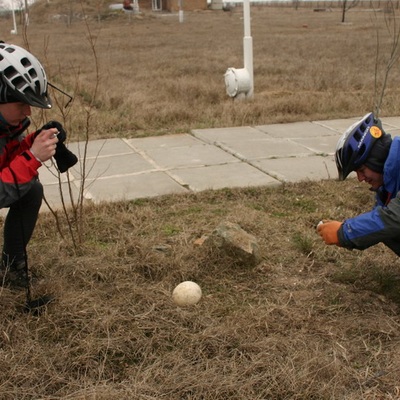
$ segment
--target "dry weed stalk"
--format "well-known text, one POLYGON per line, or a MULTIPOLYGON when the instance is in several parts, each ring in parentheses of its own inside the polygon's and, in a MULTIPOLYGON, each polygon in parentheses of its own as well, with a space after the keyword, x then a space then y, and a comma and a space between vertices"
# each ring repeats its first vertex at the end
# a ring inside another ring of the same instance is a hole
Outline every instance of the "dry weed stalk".
MULTIPOLYGON (((92 129, 91 124, 94 113, 94 106, 97 99, 98 89, 100 82, 100 78, 99 61, 97 56, 96 43, 93 33, 86 19, 84 19, 87 33, 86 37, 92 57, 95 80, 89 97, 89 101, 83 106, 86 117, 84 131, 81 135, 83 139, 83 152, 79 154, 80 179, 78 196, 74 199, 73 185, 70 179, 70 175, 68 171, 66 173, 68 193, 67 198, 63 190, 63 181, 59 170, 57 175, 58 181, 59 192, 62 205, 62 211, 73 246, 78 251, 84 240, 84 213, 83 209, 85 197, 86 185, 86 179, 90 171, 87 171, 87 151, 92 129), (71 205, 70 208, 67 203, 68 198, 71 205)), ((54 99, 57 109, 61 116, 64 126, 70 126, 71 113, 73 112, 73 98, 66 104, 55 96, 54 99)), ((43 198, 55 219, 59 234, 65 239, 63 223, 57 210, 53 208, 45 198, 43 198)), ((79 75, 79 70, 76 76, 76 85, 74 91, 76 95, 78 89, 79 75)), ((59 64, 59 75, 62 76, 62 71, 59 64)), ((46 47, 46 59, 48 59, 47 45, 46 47)))
MULTIPOLYGON (((378 83, 382 46, 380 39, 380 29, 376 19, 375 19, 376 25, 376 54, 375 63, 374 96, 374 111, 376 116, 379 116, 385 92, 387 87, 390 71, 399 59, 400 54, 399 51, 400 29, 397 23, 397 9, 391 0, 387 2, 384 15, 384 19, 386 30, 390 39, 390 46, 381 84, 378 83)), ((375 18, 377 17, 375 10, 375 18)), ((387 55, 383 55, 384 58, 387 55)))
POLYGON ((342 17, 341 22, 344 23, 345 21, 346 14, 350 9, 355 7, 359 4, 360 0, 353 0, 351 1, 347 0, 343 0, 342 3, 342 17))

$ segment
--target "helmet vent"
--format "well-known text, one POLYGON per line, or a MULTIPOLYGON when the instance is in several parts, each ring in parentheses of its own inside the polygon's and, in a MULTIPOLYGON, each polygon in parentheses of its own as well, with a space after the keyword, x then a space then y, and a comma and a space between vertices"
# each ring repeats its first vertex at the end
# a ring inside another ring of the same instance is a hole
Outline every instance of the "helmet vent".
POLYGON ((364 124, 363 123, 360 127, 360 130, 363 132, 365 132, 368 127, 368 125, 364 124))
POLYGON ((21 77, 19 76, 12 80, 12 84, 13 84, 15 88, 19 90, 25 87, 26 85, 26 81, 21 77))
POLYGON ((9 80, 12 80, 14 76, 18 75, 18 73, 16 69, 12 66, 8 66, 3 72, 4 76, 9 80))
POLYGON ((35 87, 36 93, 40 94, 41 92, 40 82, 37 80, 35 82, 35 87))
POLYGON ((22 65, 26 68, 30 67, 32 65, 30 61, 29 62, 28 58, 25 57, 20 60, 20 61, 22 65))
POLYGON ((34 80, 37 78, 37 73, 35 69, 34 68, 30 68, 28 72, 31 78, 34 80))
POLYGON ((358 130, 355 132, 354 133, 354 139, 358 142, 359 142, 362 136, 358 130))

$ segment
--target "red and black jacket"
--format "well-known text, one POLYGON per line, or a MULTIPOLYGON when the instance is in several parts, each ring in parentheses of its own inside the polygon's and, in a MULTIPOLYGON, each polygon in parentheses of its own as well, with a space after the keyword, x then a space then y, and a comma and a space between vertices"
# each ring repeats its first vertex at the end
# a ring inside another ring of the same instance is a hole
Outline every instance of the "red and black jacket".
POLYGON ((12 204, 29 191, 38 176, 38 168, 42 165, 34 156, 30 150, 33 143, 35 132, 24 136, 24 132, 30 124, 29 119, 27 117, 19 126, 15 127, 5 126, 2 122, 0 125, 0 208, 6 207, 12 204))

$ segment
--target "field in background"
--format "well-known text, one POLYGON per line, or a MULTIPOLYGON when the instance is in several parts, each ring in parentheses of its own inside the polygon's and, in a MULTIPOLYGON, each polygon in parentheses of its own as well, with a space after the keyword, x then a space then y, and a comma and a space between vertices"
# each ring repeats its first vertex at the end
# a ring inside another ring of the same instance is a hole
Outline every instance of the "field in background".
MULTIPOLYGON (((372 111, 374 101, 375 63, 379 49, 378 86, 382 84, 392 42, 384 21, 391 15, 362 8, 353 9, 348 12, 345 24, 341 24, 341 13, 339 8, 315 13, 312 8, 274 8, 256 5, 251 8, 254 61, 255 96, 251 102, 235 102, 225 94, 224 74, 229 67, 243 68, 243 15, 240 6, 231 12, 211 11, 186 13, 184 23, 180 23, 176 14, 144 12, 138 17, 109 11, 107 3, 85 3, 89 17, 83 22, 80 4, 53 1, 49 3, 37 3, 31 10, 31 22, 27 31, 27 42, 30 48, 46 66, 50 81, 75 97, 68 116, 71 133, 75 139, 85 128, 87 116, 85 106, 93 104, 93 116, 91 120, 92 137, 132 137, 187 132, 194 128, 220 127, 353 117, 372 111), (94 44, 94 54, 88 40, 90 35, 94 44), (99 91, 93 94, 97 83, 99 91), (380 44, 376 41, 378 30, 380 44)), ((400 72, 397 64, 391 71, 382 108, 382 115, 400 115, 400 72)), ((2 35, 4 40, 24 45, 23 35, 12 35, 6 30, 2 35)), ((60 120, 60 112, 57 108, 50 116, 60 120)), ((52 94, 61 101, 67 100, 57 93, 52 94)))
MULTIPOLYGON (((20 312, 26 293, 0 290, 0 399, 85 400, 266 400, 392 400, 400 398, 400 260, 382 245, 360 252, 324 245, 314 230, 318 221, 327 218, 341 220, 370 209, 372 196, 367 187, 352 180, 344 182, 330 181, 284 184, 278 188, 228 189, 84 207, 84 245, 76 250, 66 236, 61 240, 53 216, 43 213, 29 248, 29 262, 39 281, 33 288, 33 296, 50 292, 56 295, 56 301, 39 317, 20 312), (235 222, 258 239, 263 261, 253 268, 229 254, 195 244, 196 240, 211 233, 223 221, 235 222), (171 302, 171 293, 176 283, 192 279, 201 285, 204 298, 193 308, 179 308, 171 302)), ((228 66, 242 67, 243 20, 239 11, 190 13, 180 25, 176 15, 143 15, 137 18, 107 13, 107 5, 92 6, 87 28, 74 8, 72 24, 68 27, 63 17, 74 4, 50 2, 35 5, 26 40, 48 69, 51 82, 75 96, 71 108, 55 107, 45 118, 65 119, 73 140, 80 137, 88 120, 91 137, 130 137, 185 132, 194 128, 271 123, 358 116, 372 109, 376 50, 373 11, 350 11, 347 25, 341 25, 339 12, 252 7, 255 60, 255 98, 249 102, 235 103, 225 95, 223 75, 228 66), (87 40, 89 33, 95 42, 94 54, 87 40), (95 59, 100 71, 96 78, 95 59), (97 83, 98 95, 92 96, 97 83)), ((392 72, 382 114, 400 115, 398 66, 392 72)), ((22 36, 10 36, 6 30, 2 39, 23 45, 22 36)), ((43 116, 34 114, 35 123, 40 124, 43 116)), ((391 42, 382 38, 381 51, 391 42)), ((60 95, 53 94, 58 103, 66 100, 60 95)), ((383 13, 378 13, 383 36, 383 13)))

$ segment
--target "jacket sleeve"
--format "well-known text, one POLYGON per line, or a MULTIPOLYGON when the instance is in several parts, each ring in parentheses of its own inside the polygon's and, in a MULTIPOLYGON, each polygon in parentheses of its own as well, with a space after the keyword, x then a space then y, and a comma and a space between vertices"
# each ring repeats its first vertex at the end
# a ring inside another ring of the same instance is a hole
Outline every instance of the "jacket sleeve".
POLYGON ((391 200, 387 206, 378 206, 369 212, 360 215, 350 219, 345 220, 338 232, 339 242, 342 247, 353 249, 365 249, 378 243, 393 239, 395 237, 400 237, 400 193, 397 193, 397 196, 391 200))
POLYGON ((32 145, 36 135, 36 132, 33 132, 26 136, 20 143, 20 148, 22 151, 25 150, 30 149, 30 148, 32 145))
POLYGON ((6 162, 2 161, 2 167, 0 171, 0 208, 8 206, 16 201, 28 192, 37 178, 38 174, 38 168, 42 165, 29 150, 33 141, 33 135, 29 135, 20 142, 18 148, 13 147, 9 147, 5 149, 6 154, 2 155, 12 161, 6 162))

